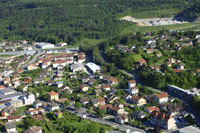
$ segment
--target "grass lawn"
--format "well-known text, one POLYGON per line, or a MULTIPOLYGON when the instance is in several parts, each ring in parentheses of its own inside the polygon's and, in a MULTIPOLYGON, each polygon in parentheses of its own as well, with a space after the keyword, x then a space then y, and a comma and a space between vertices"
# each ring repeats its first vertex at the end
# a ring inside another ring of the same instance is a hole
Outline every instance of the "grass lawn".
MULTIPOLYGON (((83 44, 94 45, 96 45, 101 42, 107 39, 91 39, 85 38, 87 39, 84 39, 75 44, 75 45, 79 46, 83 44)), ((73 46, 74 46, 74 45, 73 44, 73 46)))
POLYGON ((21 115, 21 114, 26 112, 29 108, 33 107, 33 105, 29 105, 27 106, 16 108, 16 110, 14 112, 15 115, 21 115))
POLYGON ((139 54, 135 54, 137 55, 133 55, 133 57, 136 62, 140 60, 141 58, 142 60, 142 56, 139 54))

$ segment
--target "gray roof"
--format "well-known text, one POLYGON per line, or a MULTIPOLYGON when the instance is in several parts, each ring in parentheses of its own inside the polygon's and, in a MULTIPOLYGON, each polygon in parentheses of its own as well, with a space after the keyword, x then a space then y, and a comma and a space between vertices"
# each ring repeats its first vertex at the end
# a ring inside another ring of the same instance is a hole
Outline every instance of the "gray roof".
POLYGON ((22 96, 21 92, 16 92, 16 93, 5 95, 0 95, 0 100, 12 99, 22 96))
POLYGON ((13 89, 7 88, 3 89, 0 90, 0 95, 5 93, 12 92, 17 92, 13 89))
POLYGON ((72 70, 82 68, 80 69, 85 69, 84 65, 80 64, 72 64, 71 67, 72 70))
POLYGON ((42 127, 38 126, 34 126, 30 128, 27 130, 23 132, 26 133, 36 133, 40 131, 41 129, 42 131, 42 127))
POLYGON ((7 129, 9 129, 16 128, 16 124, 13 122, 6 122, 5 127, 7 129))
POLYGON ((189 126, 179 129, 179 133, 200 133, 200 129, 197 128, 193 126, 189 126))

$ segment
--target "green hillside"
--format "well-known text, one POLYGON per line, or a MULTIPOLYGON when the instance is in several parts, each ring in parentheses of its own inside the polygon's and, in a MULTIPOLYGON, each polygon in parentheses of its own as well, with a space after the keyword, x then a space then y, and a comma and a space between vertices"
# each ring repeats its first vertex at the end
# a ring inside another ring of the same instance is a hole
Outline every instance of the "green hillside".
POLYGON ((198 20, 200 16, 200 1, 199 1, 195 2, 195 4, 191 7, 186 9, 182 12, 180 12, 180 13, 176 15, 176 17, 184 20, 192 22, 198 20))
POLYGON ((106 38, 111 37, 118 34, 126 27, 133 25, 132 23, 120 21, 118 17, 129 15, 139 18, 152 17, 167 17, 172 16, 190 6, 193 2, 190 0, 80 0, 14 0, 0 0, 0 39, 4 39, 13 40, 23 39, 41 41, 46 41, 54 43, 58 41, 66 41, 69 43, 73 43, 81 40, 85 38, 94 39, 102 39, 106 38))

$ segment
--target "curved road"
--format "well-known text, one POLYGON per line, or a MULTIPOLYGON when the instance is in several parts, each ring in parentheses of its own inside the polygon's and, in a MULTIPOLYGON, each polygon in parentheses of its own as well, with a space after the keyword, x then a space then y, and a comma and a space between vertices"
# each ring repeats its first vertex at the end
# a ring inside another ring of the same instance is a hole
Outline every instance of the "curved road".
POLYGON ((37 52, 37 53, 33 58, 32 60, 22 66, 25 68, 30 64, 32 64, 37 61, 38 58, 43 54, 44 54, 42 51, 34 47, 33 47, 37 52))

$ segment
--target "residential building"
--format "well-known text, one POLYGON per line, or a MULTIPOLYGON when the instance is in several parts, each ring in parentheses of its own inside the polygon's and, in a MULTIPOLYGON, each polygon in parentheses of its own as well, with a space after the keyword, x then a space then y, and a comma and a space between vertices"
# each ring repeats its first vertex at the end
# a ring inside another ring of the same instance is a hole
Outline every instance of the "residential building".
POLYGON ((70 67, 71 71, 74 72, 80 71, 87 72, 87 71, 83 64, 72 64, 70 67))
POLYGON ((89 90, 89 86, 85 84, 81 84, 80 86, 80 90, 83 92, 85 92, 89 90))
POLYGON ((150 116, 150 122, 154 125, 158 125, 165 129, 169 130, 174 129, 176 129, 176 122, 173 117, 167 114, 161 112, 155 111, 153 111, 150 116))
POLYGON ((163 94, 159 94, 155 95, 155 99, 159 104, 163 104, 168 102, 169 101, 168 96, 168 94, 166 93, 161 93, 163 94))
POLYGON ((109 84, 103 84, 102 86, 102 90, 106 91, 110 91, 111 87, 109 84))
POLYGON ((128 119, 128 115, 126 114, 119 114, 115 116, 115 122, 121 124, 127 123, 129 120, 128 119))
POLYGON ((15 122, 6 122, 5 127, 5 128, 7 132, 8 133, 17 133, 16 126, 15 122))
POLYGON ((42 133, 42 127, 38 126, 34 126, 32 127, 31 127, 27 130, 23 132, 25 133, 42 133))
POLYGON ((146 117, 146 114, 142 111, 137 111, 133 113, 132 116, 133 117, 137 119, 142 119, 146 117))
POLYGON ((14 107, 10 106, 5 108, 1 111, 1 117, 5 117, 9 116, 13 113, 14 109, 14 107))
POLYGON ((146 104, 147 103, 145 99, 139 96, 132 96, 131 101, 138 106, 142 106, 146 104))
POLYGON ((106 77, 106 78, 108 82, 108 84, 113 85, 117 85, 118 84, 118 80, 116 78, 109 76, 106 77))
POLYGON ((82 97, 81 99, 80 97, 80 102, 85 105, 86 104, 90 103, 89 102, 89 101, 88 97, 82 97))
POLYGON ((19 122, 21 120, 21 116, 7 116, 7 121, 10 122, 19 122))
POLYGON ((35 102, 35 98, 34 94, 30 93, 28 93, 24 95, 20 98, 22 99, 24 104, 26 105, 33 104, 35 102))
POLYGON ((29 108, 27 112, 27 114, 33 115, 37 115, 37 114, 45 112, 44 111, 44 109, 40 107, 38 108, 29 108))
POLYGON ((128 89, 129 94, 134 95, 134 94, 138 94, 139 92, 139 88, 135 87, 132 87, 128 89))
POLYGON ((153 106, 149 107, 147 107, 146 106, 145 111, 150 114, 151 113, 154 111, 159 111, 160 110, 159 107, 153 106))
POLYGON ((54 101, 55 99, 55 101, 59 99, 59 94, 56 92, 52 91, 48 93, 50 94, 47 95, 48 100, 50 101, 54 101))
POLYGON ((129 89, 135 87, 136 85, 136 81, 134 80, 129 80, 128 83, 128 87, 129 89))

